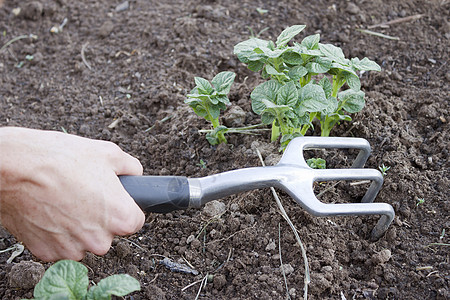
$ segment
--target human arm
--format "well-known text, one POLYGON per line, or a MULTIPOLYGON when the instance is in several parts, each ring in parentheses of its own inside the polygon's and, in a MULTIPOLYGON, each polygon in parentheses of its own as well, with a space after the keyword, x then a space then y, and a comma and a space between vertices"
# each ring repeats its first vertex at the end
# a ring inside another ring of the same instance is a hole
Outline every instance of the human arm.
POLYGON ((55 261, 61 259, 81 260, 87 251, 100 255, 105 254, 109 249, 114 236, 132 234, 141 228, 145 220, 144 214, 124 189, 117 176, 122 175, 142 175, 142 167, 138 160, 125 153, 113 143, 89 139, 58 132, 9 127, 2 127, 0 131, 0 223, 14 235, 18 240, 23 242, 32 253, 44 261, 55 261))

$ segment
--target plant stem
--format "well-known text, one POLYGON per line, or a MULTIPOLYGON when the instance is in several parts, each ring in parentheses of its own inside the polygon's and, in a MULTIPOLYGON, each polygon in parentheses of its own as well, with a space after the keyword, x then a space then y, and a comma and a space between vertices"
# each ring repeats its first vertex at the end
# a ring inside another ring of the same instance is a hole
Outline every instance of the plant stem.
POLYGON ((273 142, 277 140, 280 134, 280 129, 275 123, 275 119, 272 124, 271 138, 271 142, 273 142))

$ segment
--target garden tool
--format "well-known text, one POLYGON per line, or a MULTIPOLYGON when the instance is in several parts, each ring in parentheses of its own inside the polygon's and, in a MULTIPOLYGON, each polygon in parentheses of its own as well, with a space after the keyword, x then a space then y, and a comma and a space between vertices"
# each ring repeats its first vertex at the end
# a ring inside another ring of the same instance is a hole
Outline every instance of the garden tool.
POLYGON ((123 186, 144 212, 162 213, 191 207, 198 208, 210 201, 219 199, 233 194, 256 189, 272 187, 278 188, 284 191, 289 195, 306 211, 315 216, 382 215, 371 234, 371 240, 377 240, 382 236, 389 226, 393 219, 395 214, 392 206, 386 203, 373 203, 383 183, 383 175, 377 170, 363 168, 371 152, 370 145, 365 139, 340 137, 297 137, 289 143, 281 159, 275 166, 253 167, 233 170, 200 178, 189 178, 181 176, 119 176, 123 186), (319 201, 313 191, 313 183, 317 181, 335 181, 338 180, 367 180, 371 183, 360 203, 337 203, 329 204, 319 201), (303 155, 303 150, 333 148, 356 149, 360 150, 350 169, 313 169, 308 166, 303 155))

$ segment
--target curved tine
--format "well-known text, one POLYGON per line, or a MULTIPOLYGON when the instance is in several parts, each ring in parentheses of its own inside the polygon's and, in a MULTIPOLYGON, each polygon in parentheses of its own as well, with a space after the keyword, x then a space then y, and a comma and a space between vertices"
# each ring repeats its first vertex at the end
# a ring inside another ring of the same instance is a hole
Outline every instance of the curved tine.
POLYGON ((283 184, 285 191, 300 204, 300 206, 313 215, 321 217, 330 216, 340 216, 363 215, 382 215, 378 221, 371 234, 371 240, 375 241, 383 235, 393 220, 395 215, 395 213, 392 206, 386 203, 354 203, 332 204, 326 204, 319 201, 316 197, 312 189, 307 190, 303 187, 293 184, 283 184))
POLYGON ((321 148, 338 148, 359 149, 360 151, 351 168, 362 168, 366 162, 371 152, 370 145, 367 140, 360 138, 336 137, 297 137, 291 141, 286 149, 284 154, 279 163, 282 164, 293 164, 307 166, 303 156, 303 151, 306 149, 321 148), (298 152, 302 154, 300 156, 298 152))
POLYGON ((381 173, 377 170, 373 169, 328 169, 324 170, 314 170, 314 181, 320 181, 343 180, 371 180, 372 182, 370 186, 360 202, 364 203, 369 203, 373 202, 381 188, 383 183, 383 177, 381 173))

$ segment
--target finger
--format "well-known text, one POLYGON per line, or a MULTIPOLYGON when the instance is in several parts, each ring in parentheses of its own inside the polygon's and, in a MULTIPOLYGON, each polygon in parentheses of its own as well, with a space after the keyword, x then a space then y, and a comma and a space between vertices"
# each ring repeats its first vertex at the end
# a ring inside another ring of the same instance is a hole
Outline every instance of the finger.
POLYGON ((113 169, 117 175, 143 175, 143 168, 139 160, 127 153, 120 149, 120 147, 113 143, 107 142, 106 145, 107 151, 107 158, 108 156, 113 169))
POLYGON ((141 209, 136 203, 132 197, 127 193, 125 189, 120 182, 119 178, 117 176, 113 180, 117 182, 115 193, 111 196, 116 198, 115 203, 117 203, 114 213, 116 217, 112 219, 113 221, 112 233, 116 235, 127 235, 132 234, 140 230, 145 222, 145 215, 141 209))

